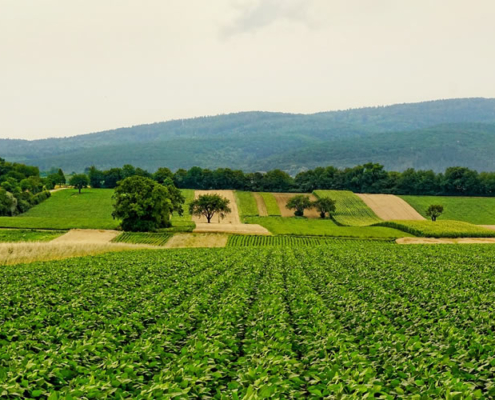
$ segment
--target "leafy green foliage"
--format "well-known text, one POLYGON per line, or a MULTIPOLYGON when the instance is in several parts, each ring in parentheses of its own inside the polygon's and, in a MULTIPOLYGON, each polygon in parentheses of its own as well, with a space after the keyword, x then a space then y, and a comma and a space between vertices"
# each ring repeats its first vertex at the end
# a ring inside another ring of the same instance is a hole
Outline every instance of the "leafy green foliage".
POLYGON ((481 197, 461 197, 439 196, 400 196, 425 218, 427 218, 426 211, 429 205, 434 204, 442 204, 444 207, 444 213, 437 219, 444 220, 457 220, 482 225, 495 225, 495 198, 481 197))
POLYGON ((202 195, 190 203, 189 208, 189 212, 191 215, 202 216, 206 217, 208 224, 216 213, 223 219, 225 215, 231 212, 231 210, 229 206, 230 200, 216 194, 205 194, 207 195, 202 195))
POLYGON ((320 218, 325 218, 327 214, 331 217, 335 213, 336 209, 336 201, 332 199, 329 197, 320 197, 315 201, 313 202, 313 206, 320 214, 320 218))
POLYGON ((272 193, 263 192, 259 192, 260 196, 262 197, 267 209, 268 215, 271 216, 281 216, 281 212, 279 208, 278 204, 275 198, 272 193))
POLYGON ((80 195, 82 189, 88 187, 90 182, 88 176, 85 174, 76 174, 71 177, 69 181, 69 185, 72 186, 76 189, 78 189, 80 195))
POLYGON ((384 221, 374 225, 376 226, 389 227, 403 231, 419 237, 451 238, 470 237, 474 238, 495 237, 495 231, 490 229, 464 222, 448 220, 434 221, 403 221, 384 221))
POLYGON ((231 235, 228 240, 227 247, 250 247, 257 246, 261 247, 286 246, 292 247, 324 245, 339 245, 348 241, 349 240, 358 241, 381 240, 391 241, 388 239, 370 239, 364 240, 356 239, 336 238, 313 236, 300 237, 296 236, 267 236, 245 235, 231 235))
POLYGON ((396 238, 405 237, 411 235, 398 230, 385 227, 356 227, 338 226, 331 220, 311 219, 295 217, 291 218, 273 217, 247 217, 245 220, 246 223, 258 224, 263 226, 269 230, 272 234, 279 235, 288 235, 305 236, 309 235, 320 236, 350 237, 351 238, 396 238))
POLYGON ((50 241, 60 236, 66 232, 44 231, 28 230, 24 230, 20 229, 10 230, 0 229, 0 242, 43 242, 50 241))
POLYGON ((112 242, 121 243, 140 244, 144 244, 156 246, 164 246, 173 235, 169 233, 160 233, 138 232, 124 232, 112 240, 112 242))
POLYGON ((313 207, 313 204, 308 195, 296 195, 292 197, 287 201, 286 208, 293 210, 295 210, 295 216, 302 217, 304 214, 304 210, 309 209, 313 207))
POLYGON ((316 190, 314 193, 318 198, 329 197, 336 200, 336 211, 331 217, 339 224, 345 226, 366 226, 374 224, 381 221, 371 209, 357 196, 353 193, 349 191, 323 190, 316 190))
POLYGON ((173 195, 177 190, 172 184, 170 188, 157 183, 149 178, 138 176, 132 176, 121 181, 115 190, 114 196, 115 202, 112 216, 122 220, 122 228, 127 231, 154 231, 160 228, 165 228, 171 226, 170 217, 174 210, 179 210, 182 215, 182 205, 185 201, 182 196, 177 197, 173 195))
POLYGON ((239 211, 240 217, 253 216, 258 216, 259 212, 255 198, 253 196, 252 192, 236 191, 235 194, 239 211))
POLYGON ((118 227, 120 221, 113 219, 111 215, 113 210, 112 203, 113 190, 105 189, 88 189, 84 191, 79 195, 77 190, 67 189, 53 193, 50 199, 29 210, 28 212, 15 217, 0 217, 0 227, 5 227, 47 229, 71 229, 75 228, 90 229, 114 229, 118 227))
POLYGON ((493 297, 495 292, 494 247, 483 246, 415 246, 349 241, 340 244, 297 248, 233 248, 209 250, 140 251, 0 268, 3 277, 0 301, 0 397, 98 398, 387 398, 491 398, 495 396, 494 370, 493 297))
POLYGON ((426 211, 426 215, 431 218, 432 221, 436 221, 439 216, 443 213, 444 209, 445 208, 441 205, 430 205, 426 211))

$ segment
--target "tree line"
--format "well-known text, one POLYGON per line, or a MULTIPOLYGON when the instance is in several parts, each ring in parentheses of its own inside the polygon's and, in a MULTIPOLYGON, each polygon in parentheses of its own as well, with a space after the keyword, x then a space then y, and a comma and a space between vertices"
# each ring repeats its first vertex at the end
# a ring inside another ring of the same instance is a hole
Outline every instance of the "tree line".
POLYGON ((41 178, 39 170, 37 167, 16 163, 7 162, 0 157, 0 216, 14 216, 26 212, 32 207, 40 203, 50 197, 50 190, 54 185, 53 180, 58 182, 65 179, 61 170, 57 171, 56 173, 45 178, 41 178))
POLYGON ((298 174, 294 177, 279 169, 263 172, 245 173, 240 170, 234 170, 227 168, 220 168, 213 170, 197 167, 193 167, 188 170, 180 169, 174 172, 167 168, 160 168, 154 173, 128 165, 103 171, 93 166, 86 169, 90 184, 93 188, 115 188, 118 182, 128 177, 135 176, 147 177, 163 184, 167 182, 183 189, 229 189, 262 192, 304 192, 309 193, 317 189, 349 190, 354 192, 411 195, 483 196, 495 196, 495 172, 479 172, 465 167, 451 167, 446 169, 444 173, 436 173, 431 170, 416 170, 411 168, 402 172, 386 171, 383 165, 376 163, 368 163, 354 167, 341 169, 332 166, 315 168, 298 174))

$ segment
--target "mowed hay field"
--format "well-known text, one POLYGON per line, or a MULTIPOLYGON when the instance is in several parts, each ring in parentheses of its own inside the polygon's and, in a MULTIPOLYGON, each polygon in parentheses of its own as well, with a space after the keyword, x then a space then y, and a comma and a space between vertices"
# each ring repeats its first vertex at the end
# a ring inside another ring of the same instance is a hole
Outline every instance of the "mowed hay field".
POLYGON ((75 228, 88 229, 116 229, 121 222, 112 218, 113 205, 112 197, 113 193, 113 189, 83 189, 80 195, 77 190, 68 189, 54 192, 50 198, 21 215, 14 217, 0 217, 0 227, 31 228, 56 229, 71 229, 75 228))
POLYGON ((398 196, 385 194, 355 194, 361 198, 366 205, 381 219, 385 221, 394 220, 424 220, 423 216, 420 214, 405 201, 398 196))
POLYGON ((402 246, 385 243, 348 242, 344 244, 280 248, 272 247, 137 251, 1 268, 2 292, 0 299, 0 397, 17 398, 214 399, 371 398, 392 399, 491 399, 495 398, 494 357, 495 246, 479 245, 453 246, 402 246))
MULTIPOLYGON (((295 210, 288 209, 286 206, 287 202, 292 198, 298 195, 303 195, 309 197, 311 201, 315 201, 316 197, 313 195, 302 193, 272 193, 272 194, 276 201, 282 217, 294 217, 295 210)), ((304 216, 308 218, 320 218, 318 211, 314 209, 308 209, 304 211, 304 216)))
POLYGON ((336 211, 333 215, 333 217, 339 224, 347 226, 366 226, 374 224, 381 221, 381 220, 357 195, 350 191, 326 190, 318 190, 313 193, 319 198, 328 197, 336 201, 336 211))
POLYGON ((427 219, 426 210, 430 205, 437 204, 444 206, 444 213, 437 219, 442 220, 457 220, 479 225, 495 225, 495 198, 481 197, 458 197, 436 196, 399 196, 403 199, 415 209, 420 214, 427 219))

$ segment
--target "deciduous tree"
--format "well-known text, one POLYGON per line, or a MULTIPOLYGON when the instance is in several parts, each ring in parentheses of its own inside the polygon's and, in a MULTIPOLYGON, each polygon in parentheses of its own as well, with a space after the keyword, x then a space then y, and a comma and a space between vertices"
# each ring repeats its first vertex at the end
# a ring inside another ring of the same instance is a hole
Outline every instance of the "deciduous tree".
POLYGON ((224 197, 214 194, 210 195, 200 195, 197 199, 190 203, 189 210, 191 215, 201 216, 205 216, 209 224, 213 216, 217 213, 223 219, 225 215, 231 212, 229 205, 230 201, 224 197))

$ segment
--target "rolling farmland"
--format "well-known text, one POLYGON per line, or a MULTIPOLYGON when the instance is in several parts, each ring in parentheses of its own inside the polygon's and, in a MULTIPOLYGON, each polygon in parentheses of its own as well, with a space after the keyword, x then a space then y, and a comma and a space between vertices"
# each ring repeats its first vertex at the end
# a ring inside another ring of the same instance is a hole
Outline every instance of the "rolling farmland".
POLYGON ((259 192, 259 194, 262 198, 265 204, 268 215, 269 216, 281 216, 281 211, 273 194, 271 193, 263 192, 259 192))
POLYGON ((479 226, 460 221, 455 221, 443 220, 434 222, 425 220, 421 221, 411 221, 385 221, 375 225, 378 226, 388 227, 398 229, 416 236, 425 237, 448 238, 459 238, 463 237, 468 238, 482 238, 495 237, 495 230, 489 229, 479 226))
POLYGON ((1 268, 3 283, 0 301, 0 394, 4 397, 45 398, 77 397, 152 398, 221 398, 279 398, 366 397, 399 398, 491 398, 495 396, 494 349, 495 312, 491 306, 495 300, 494 248, 490 246, 465 246, 461 254, 455 246, 431 247, 348 241, 334 246, 197 250, 136 251, 60 261, 1 268))
POLYGON ((158 233, 136 232, 124 232, 112 240, 112 242, 119 243, 142 244, 157 246, 164 246, 172 236, 172 234, 166 233, 158 233))
POLYGON ((349 191, 325 190, 318 190, 314 192, 317 197, 330 197, 331 199, 336 200, 336 211, 332 218, 340 224, 346 226, 369 226, 382 220, 355 194, 349 191))
POLYGON ((254 197, 252 192, 236 191, 235 194, 240 216, 242 217, 251 216, 259 216, 258 206, 255 198, 254 197))
POLYGON ((0 243, 27 242, 45 242, 50 241, 60 236, 66 232, 48 231, 24 230, 18 229, 8 230, 0 229, 0 243))
MULTIPOLYGON (((303 237, 293 236, 253 236, 231 235, 227 243, 227 247, 247 247, 258 246, 262 247, 281 246, 299 247, 300 246, 332 245, 341 244, 349 240, 350 239, 342 239, 326 237, 312 236, 303 237)), ((353 239, 353 241, 357 241, 359 239, 353 239)), ((362 240, 367 242, 369 240, 362 240)), ((378 238, 373 240, 379 240, 378 238)), ((384 240, 391 241, 386 239, 384 240)))

